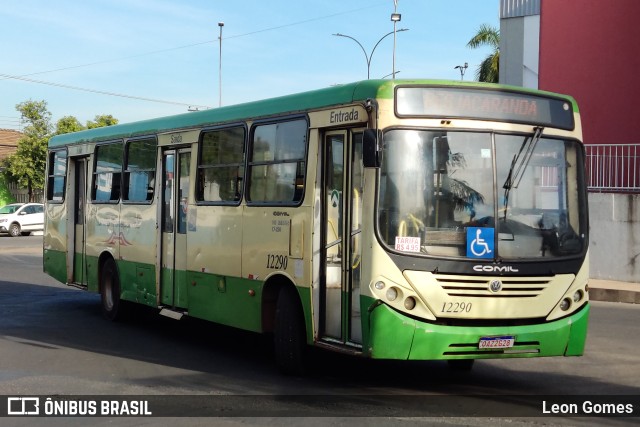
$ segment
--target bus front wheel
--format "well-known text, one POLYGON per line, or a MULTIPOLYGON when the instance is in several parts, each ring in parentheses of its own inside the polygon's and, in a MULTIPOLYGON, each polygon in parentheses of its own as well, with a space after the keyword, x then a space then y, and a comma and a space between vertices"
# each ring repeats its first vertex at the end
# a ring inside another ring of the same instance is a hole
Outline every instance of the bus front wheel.
POLYGON ((284 374, 291 375, 301 375, 305 373, 306 351, 306 333, 304 321, 304 317, 297 293, 293 287, 284 287, 280 290, 278 298, 275 317, 274 340, 274 346, 276 363, 278 367, 284 374))
POLYGON ((101 271, 101 279, 100 288, 102 308, 103 315, 108 319, 114 321, 122 320, 124 312, 123 301, 120 300, 120 282, 116 264, 113 259, 107 259, 104 264, 101 271))

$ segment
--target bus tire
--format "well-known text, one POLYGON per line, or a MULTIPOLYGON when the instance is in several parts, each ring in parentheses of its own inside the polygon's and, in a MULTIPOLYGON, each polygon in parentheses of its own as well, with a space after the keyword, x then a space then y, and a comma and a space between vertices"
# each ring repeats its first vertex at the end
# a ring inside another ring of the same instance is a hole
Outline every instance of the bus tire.
POLYGON ((448 362, 449 369, 459 372, 468 372, 472 370, 475 360, 476 359, 454 359, 446 361, 448 362))
POLYGON ((281 372, 287 375, 293 375, 297 376, 305 374, 306 350, 306 332, 303 313, 297 293, 293 287, 289 286, 285 286, 280 291, 278 296, 275 317, 274 340, 274 350, 276 363, 281 372))
POLYGON ((114 260, 110 258, 104 262, 101 271, 100 289, 102 312, 105 317, 112 321, 119 321, 124 319, 125 308, 123 302, 120 298, 120 292, 121 292, 118 272, 116 264, 114 260))

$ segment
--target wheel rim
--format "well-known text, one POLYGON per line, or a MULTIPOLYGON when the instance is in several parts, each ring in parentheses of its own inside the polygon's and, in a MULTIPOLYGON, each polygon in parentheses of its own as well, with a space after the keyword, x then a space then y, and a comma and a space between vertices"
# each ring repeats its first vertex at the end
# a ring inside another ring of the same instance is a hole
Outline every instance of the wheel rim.
POLYGON ((15 224, 13 224, 10 228, 10 234, 15 237, 19 235, 20 233, 20 227, 15 224))

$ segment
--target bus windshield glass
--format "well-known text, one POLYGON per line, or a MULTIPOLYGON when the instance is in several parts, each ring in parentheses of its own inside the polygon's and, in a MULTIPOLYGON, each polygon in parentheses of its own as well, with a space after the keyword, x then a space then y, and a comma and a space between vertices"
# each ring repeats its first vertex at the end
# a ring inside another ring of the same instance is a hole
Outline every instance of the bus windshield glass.
POLYGON ((586 230, 581 170, 582 158, 578 143, 574 141, 545 138, 538 134, 534 135, 431 131, 398 129, 385 132, 377 215, 380 238, 391 250, 416 255, 447 256, 469 258, 512 259, 554 257, 581 254, 585 245, 586 230))

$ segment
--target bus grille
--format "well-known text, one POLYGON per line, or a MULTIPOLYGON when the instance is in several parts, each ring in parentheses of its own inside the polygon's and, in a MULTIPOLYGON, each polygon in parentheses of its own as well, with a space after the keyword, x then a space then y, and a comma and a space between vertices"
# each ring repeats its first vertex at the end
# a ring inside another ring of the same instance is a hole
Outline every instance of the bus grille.
POLYGON ((440 286, 449 296, 466 297, 516 298, 533 298, 541 295, 550 284, 553 278, 548 277, 524 278, 512 277, 502 277, 498 279, 502 284, 501 290, 497 293, 490 291, 490 283, 497 278, 487 277, 460 277, 437 275, 436 279, 440 286))
POLYGON ((449 344, 449 350, 443 353, 444 356, 463 356, 474 355, 478 356, 485 355, 522 354, 536 354, 540 353, 540 343, 537 341, 523 341, 519 342, 517 340, 512 348, 500 349, 478 349, 478 343, 465 343, 449 344))

